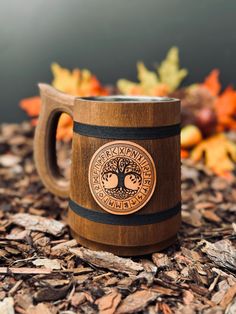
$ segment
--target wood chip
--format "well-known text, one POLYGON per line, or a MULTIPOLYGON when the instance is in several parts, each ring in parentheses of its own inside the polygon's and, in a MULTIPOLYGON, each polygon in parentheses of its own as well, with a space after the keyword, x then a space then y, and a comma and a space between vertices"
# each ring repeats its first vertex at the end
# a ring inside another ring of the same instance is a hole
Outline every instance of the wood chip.
MULTIPOLYGON (((68 201, 53 195, 44 187, 36 171, 33 159, 33 127, 27 122, 16 125, 0 124, 0 205, 0 256, 1 260, 0 275, 0 301, 2 306, 8 297, 14 297, 14 305, 10 304, 17 314, 75 314, 79 313, 94 314, 101 312, 116 313, 119 307, 121 312, 129 313, 164 314, 236 314, 236 297, 234 288, 236 284, 235 257, 235 245, 236 225, 235 221, 236 203, 236 173, 232 172, 231 180, 219 178, 199 163, 194 165, 189 159, 182 160, 182 175, 181 182, 183 223, 178 234, 179 242, 172 245, 160 253, 154 254, 155 264, 151 255, 129 259, 121 258, 105 252, 94 252, 84 249, 79 250, 79 255, 75 256, 79 247, 64 224, 68 208, 68 201), (200 242, 203 238, 206 242, 200 242), (69 251, 75 249, 75 253, 69 251)), ((70 163, 71 143, 57 141, 57 155, 58 163, 63 175, 68 173, 70 163)))
POLYGON ((2 301, 0 303, 0 313, 3 314, 15 314, 14 307, 14 301, 12 297, 8 297, 6 298, 2 301))
POLYGON ((210 260, 212 260, 215 264, 219 266, 224 267, 232 271, 236 271, 236 249, 234 248, 230 240, 225 239, 227 240, 223 240, 213 243, 204 240, 200 242, 201 246, 203 244, 205 245, 200 249, 205 253, 206 253, 210 260))
POLYGON ((59 299, 63 299, 67 294, 71 286, 71 284, 68 284, 68 285, 58 288, 53 287, 49 286, 41 289, 34 294, 34 298, 37 302, 48 301, 55 301, 59 299))
POLYGON ((51 234, 55 236, 58 236, 62 234, 64 227, 65 229, 65 224, 56 220, 34 215, 27 214, 23 213, 20 213, 13 216, 12 217, 12 222, 17 225, 24 227, 28 230, 32 230, 39 231, 51 234))
POLYGON ((170 266, 171 264, 171 262, 166 254, 160 253, 156 253, 152 254, 152 259, 155 264, 158 267, 156 268, 161 268, 170 266))
POLYGON ((194 297, 193 293, 189 290, 185 290, 183 294, 183 303, 186 305, 188 305, 192 303, 194 299, 194 297))
POLYGON ((61 243, 58 244, 52 247, 52 251, 58 250, 62 250, 67 249, 72 247, 77 246, 78 243, 77 242, 75 239, 61 243))
POLYGON ((145 271, 148 272, 152 272, 150 273, 156 274, 157 270, 157 266, 151 261, 147 259, 143 259, 141 260, 142 266, 143 266, 145 271))
POLYGON ((160 286, 153 286, 151 289, 151 291, 153 291, 161 295, 174 296, 178 296, 179 294, 179 292, 169 288, 167 288, 160 286))
POLYGON ((134 262, 130 259, 126 258, 122 258, 115 255, 111 253, 100 251, 93 251, 82 247, 80 248, 73 248, 69 249, 70 252, 78 256, 83 260, 97 267, 104 268, 118 272, 129 274, 133 274, 135 275, 139 272, 143 270, 143 267, 138 263, 134 262))
POLYGON ((235 314, 236 312, 236 298, 233 299, 235 300, 231 301, 233 302, 229 304, 225 312, 225 314, 235 314))
POLYGON ((27 310, 26 313, 29 314, 53 314, 53 312, 49 309, 48 305, 47 305, 43 303, 40 303, 35 306, 31 305, 27 310))
POLYGON ((61 269, 61 264, 59 260, 55 259, 49 259, 43 258, 45 259, 37 259, 31 262, 36 266, 45 266, 43 267, 53 270, 55 270, 53 269, 57 270, 61 269))
POLYGON ((87 300, 86 295, 84 292, 78 292, 76 293, 72 296, 71 301, 72 306, 77 307, 81 304, 85 302, 87 300))
POLYGON ((210 221, 218 223, 221 222, 221 218, 212 210, 203 210, 202 213, 203 217, 210 221))
POLYGON ((153 301, 158 297, 158 293, 148 290, 139 290, 134 293, 129 295, 123 300, 121 304, 118 308, 116 313, 119 314, 137 313, 146 307, 146 305, 153 301))
POLYGON ((236 284, 234 285, 228 289, 221 302, 220 301, 220 306, 224 308, 225 310, 226 308, 231 302, 235 296, 236 294, 236 284))
POLYGON ((112 292, 96 300, 95 304, 98 304, 99 314, 111 314, 115 313, 116 309, 118 306, 121 300, 121 294, 116 291, 112 291, 112 292))
POLYGON ((4 167, 12 167, 20 162, 22 160, 17 156, 15 156, 10 154, 7 154, 0 156, 0 165, 4 167))
POLYGON ((14 267, 0 267, 0 274, 18 274, 25 275, 42 274, 51 274, 52 272, 52 270, 51 269, 43 268, 36 268, 18 267, 20 268, 14 267))

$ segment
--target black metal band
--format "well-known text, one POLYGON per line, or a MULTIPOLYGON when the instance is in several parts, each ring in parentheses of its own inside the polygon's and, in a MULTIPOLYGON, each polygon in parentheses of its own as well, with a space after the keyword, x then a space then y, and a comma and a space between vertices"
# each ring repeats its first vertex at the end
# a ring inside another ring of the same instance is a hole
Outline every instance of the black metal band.
POLYGON ((179 203, 175 206, 164 211, 151 214, 147 214, 125 215, 116 215, 104 212, 100 212, 85 208, 70 200, 69 205, 70 209, 80 216, 89 220, 96 222, 105 224, 118 225, 124 225, 128 226, 152 224, 164 221, 178 214, 181 210, 181 203, 179 203))
POLYGON ((156 139, 169 137, 177 135, 180 133, 180 124, 176 124, 172 125, 156 127, 142 127, 138 128, 130 127, 117 127, 101 126, 84 124, 79 122, 74 121, 74 125, 73 129, 75 133, 78 133, 84 136, 97 137, 95 138, 118 139, 137 139, 141 140, 148 139, 156 139))

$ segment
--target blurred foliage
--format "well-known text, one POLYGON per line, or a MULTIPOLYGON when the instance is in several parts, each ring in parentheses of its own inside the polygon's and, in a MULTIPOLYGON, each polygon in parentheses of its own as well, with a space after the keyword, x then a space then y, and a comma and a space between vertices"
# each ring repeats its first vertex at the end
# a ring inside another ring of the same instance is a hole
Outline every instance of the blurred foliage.
MULTIPOLYGON (((220 74, 219 69, 213 69, 203 81, 186 87, 180 87, 182 82, 189 72, 185 69, 180 68, 179 55, 178 47, 172 47, 168 52, 165 59, 157 66, 155 71, 150 71, 143 62, 137 62, 137 82, 133 82, 126 79, 118 79, 117 84, 118 92, 127 95, 162 96, 166 96, 175 97, 181 99, 181 120, 182 125, 181 136, 181 158, 190 158, 196 162, 202 160, 213 171, 217 174, 227 177, 231 171, 235 169, 236 153, 236 147, 234 142, 227 137, 228 132, 236 132, 236 92, 232 86, 228 86, 223 92, 219 78, 220 74)), ((51 67, 53 76, 52 85, 59 90, 69 94, 83 97, 90 96, 108 95, 112 89, 102 85, 95 75, 86 69, 74 69, 71 71, 62 67, 54 62, 51 67)), ((40 98, 38 96, 24 99, 20 103, 21 108, 32 118, 32 122, 35 126, 39 114, 41 105, 40 98)), ((62 114, 58 124, 57 139, 67 141, 71 139, 72 135, 72 120, 67 114, 62 114)))
POLYGON ((167 54, 166 58, 161 63, 157 68, 155 72, 147 69, 143 62, 138 62, 137 65, 138 78, 139 82, 138 83, 130 81, 126 79, 122 79, 118 80, 117 85, 118 89, 122 94, 127 95, 135 95, 158 96, 165 96, 171 93, 177 89, 183 80, 187 75, 188 71, 185 69, 180 69, 179 60, 179 53, 177 47, 172 47, 167 54))

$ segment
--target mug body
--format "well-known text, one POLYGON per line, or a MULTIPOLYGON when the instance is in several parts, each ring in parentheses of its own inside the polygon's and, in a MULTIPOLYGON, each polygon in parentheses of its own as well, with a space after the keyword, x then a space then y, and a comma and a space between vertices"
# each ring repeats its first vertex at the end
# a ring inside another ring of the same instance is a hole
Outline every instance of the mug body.
POLYGON ((169 98, 111 96, 104 97, 77 98, 75 102, 73 111, 74 123, 70 196, 68 220, 73 236, 83 245, 93 249, 104 250, 120 255, 127 256, 147 254, 164 248, 174 242, 181 220, 181 213, 180 150, 180 100, 169 98))

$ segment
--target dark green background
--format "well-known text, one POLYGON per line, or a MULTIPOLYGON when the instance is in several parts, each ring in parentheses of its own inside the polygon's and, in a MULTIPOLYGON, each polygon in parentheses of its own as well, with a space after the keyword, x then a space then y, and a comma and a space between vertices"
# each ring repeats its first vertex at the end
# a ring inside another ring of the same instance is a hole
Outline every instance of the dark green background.
POLYGON ((117 79, 123 77, 135 79, 136 75, 136 60, 144 60, 148 67, 153 65, 164 57, 168 49, 173 45, 177 45, 180 49, 181 64, 189 69, 190 75, 185 83, 200 81, 213 67, 219 67, 221 71, 221 78, 224 84, 236 83, 236 32, 236 0, 230 0, 92 0, 0 0, 0 97, 1 121, 18 121, 24 119, 25 115, 18 107, 18 101, 22 98, 37 94, 36 82, 51 82, 50 63, 55 61, 68 68, 78 67, 91 69, 105 83, 115 83, 117 79))

